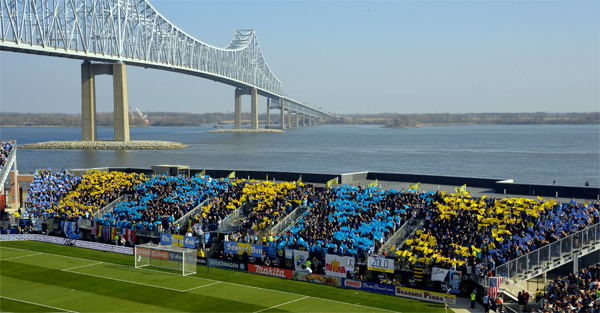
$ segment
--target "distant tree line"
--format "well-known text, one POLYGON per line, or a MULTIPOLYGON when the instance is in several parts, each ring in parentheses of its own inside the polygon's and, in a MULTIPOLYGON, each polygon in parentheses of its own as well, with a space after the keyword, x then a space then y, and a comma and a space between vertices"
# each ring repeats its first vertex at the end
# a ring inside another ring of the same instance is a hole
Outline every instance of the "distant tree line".
MULTIPOLYGON (((403 128, 430 125, 486 124, 600 124, 600 112, 572 113, 552 113, 536 112, 534 113, 468 113, 456 114, 444 113, 406 114, 388 113, 341 115, 328 119, 325 123, 338 124, 378 124, 396 128, 403 128)), ((233 122, 235 113, 220 113, 216 112, 199 114, 176 112, 148 112, 147 116, 152 126, 197 126, 216 123, 233 122)), ((0 126, 81 126, 81 114, 45 113, 19 113, 3 112, 0 116, 0 126)), ((109 127, 114 125, 113 113, 97 113, 96 122, 99 127, 109 127)), ((145 126, 146 124, 137 114, 133 114, 130 118, 130 126, 145 126)), ((271 114, 271 123, 277 123, 280 119, 279 114, 271 114)), ((242 120, 250 121, 250 113, 242 113, 242 120)), ((266 113, 259 114, 259 120, 266 121, 266 113)))
POLYGON ((414 127, 426 125, 448 125, 471 124, 600 124, 600 112, 570 113, 554 113, 536 112, 534 113, 462 113, 458 114, 442 113, 412 114, 383 113, 377 114, 360 114, 348 115, 334 118, 330 123, 375 124, 383 124, 389 127, 399 128, 414 127))

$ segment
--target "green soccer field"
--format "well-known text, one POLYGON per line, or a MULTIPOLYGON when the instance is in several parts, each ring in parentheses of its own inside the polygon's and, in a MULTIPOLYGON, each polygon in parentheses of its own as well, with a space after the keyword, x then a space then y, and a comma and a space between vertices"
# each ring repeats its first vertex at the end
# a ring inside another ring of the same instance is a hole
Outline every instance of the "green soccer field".
POLYGON ((5 312, 200 312, 445 312, 443 305, 384 295, 237 272, 199 266, 197 275, 184 276, 173 271, 148 267, 135 269, 132 256, 37 242, 16 241, 0 243, 0 311, 5 312))

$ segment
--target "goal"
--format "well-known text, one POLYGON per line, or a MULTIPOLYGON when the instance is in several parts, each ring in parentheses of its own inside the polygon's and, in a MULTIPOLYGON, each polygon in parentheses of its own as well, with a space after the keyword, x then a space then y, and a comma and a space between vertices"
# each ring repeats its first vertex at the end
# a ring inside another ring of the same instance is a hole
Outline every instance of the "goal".
POLYGON ((168 245, 158 245, 150 243, 142 245, 136 245, 134 248, 135 268, 139 268, 148 266, 152 266, 177 270, 182 272, 182 275, 185 276, 196 273, 196 262, 197 250, 168 245))

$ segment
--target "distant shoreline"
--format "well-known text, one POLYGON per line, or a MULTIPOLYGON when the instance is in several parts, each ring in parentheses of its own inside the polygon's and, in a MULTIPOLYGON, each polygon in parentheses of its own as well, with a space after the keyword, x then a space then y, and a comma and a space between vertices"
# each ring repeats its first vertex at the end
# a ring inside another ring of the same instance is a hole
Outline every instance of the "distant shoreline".
MULTIPOLYGON (((318 124, 377 125, 393 128, 407 128, 431 126, 472 125, 573 125, 600 124, 600 112, 545 113, 541 112, 526 113, 430 113, 408 114, 390 113, 333 115, 325 116, 318 124)), ((172 112, 148 112, 149 119, 152 123, 148 126, 137 118, 131 119, 129 123, 131 128, 144 127, 150 126, 155 127, 167 126, 172 127, 198 127, 208 125, 232 125, 236 119, 233 113, 204 113, 200 114, 172 112)), ((3 112, 0 127, 81 127, 81 116, 77 114, 39 113, 19 113, 3 112)), ((101 128, 113 128, 113 113, 98 113, 96 117, 96 125, 101 128)), ((264 126, 269 118, 272 123, 280 122, 281 115, 276 113, 269 115, 263 113, 258 115, 258 123, 264 126)), ((251 124, 250 113, 242 113, 241 120, 243 125, 251 124)), ((308 120, 296 117, 295 120, 302 124, 309 124, 308 120)))

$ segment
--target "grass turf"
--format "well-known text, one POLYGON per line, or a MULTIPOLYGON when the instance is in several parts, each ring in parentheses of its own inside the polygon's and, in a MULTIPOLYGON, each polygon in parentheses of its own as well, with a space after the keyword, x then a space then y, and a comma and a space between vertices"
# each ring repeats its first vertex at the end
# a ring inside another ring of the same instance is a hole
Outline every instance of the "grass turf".
POLYGON ((0 243, 0 311, 27 312, 69 311, 86 312, 165 312, 175 311, 194 312, 415 312, 445 312, 442 305, 348 289, 338 288, 245 273, 224 270, 199 266, 197 274, 184 277, 172 271, 145 268, 134 269, 133 256, 38 242, 16 241, 0 243))

